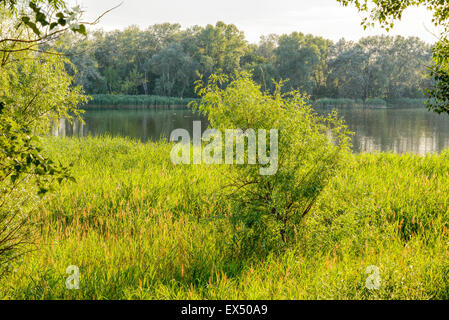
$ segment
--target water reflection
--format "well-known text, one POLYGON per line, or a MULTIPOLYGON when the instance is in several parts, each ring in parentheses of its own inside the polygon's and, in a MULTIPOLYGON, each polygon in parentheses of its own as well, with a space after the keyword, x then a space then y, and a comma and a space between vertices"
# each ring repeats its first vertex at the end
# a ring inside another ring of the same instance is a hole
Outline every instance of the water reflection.
MULTIPOLYGON (((354 149, 355 152, 368 152, 377 151, 401 153, 409 152, 423 155, 430 153, 437 153, 449 147, 449 116, 432 113, 423 108, 407 109, 358 109, 360 110, 343 109, 339 110, 340 115, 344 118, 350 130, 356 133, 353 139, 354 149)), ((320 114, 328 111, 321 109, 320 114)))
POLYGON ((59 126, 54 128, 52 133, 56 136, 74 136, 78 137, 95 136, 106 134, 114 136, 126 136, 139 139, 144 142, 151 140, 153 141, 169 137, 172 131, 180 128, 188 130, 192 136, 193 128, 193 121, 202 121, 203 131, 206 130, 209 124, 206 118, 190 110, 182 109, 168 109, 150 110, 147 109, 143 110, 115 110, 93 111, 87 111, 83 116, 85 124, 80 121, 75 121, 71 124, 61 119, 59 126))
MULTIPOLYGON (((449 115, 439 115, 429 112, 424 107, 417 109, 343 109, 339 110, 340 115, 344 118, 350 130, 356 133, 353 139, 354 152, 391 151, 398 153, 410 152, 420 154, 435 153, 449 147, 449 115)), ((207 119, 189 110, 122 110, 88 111, 83 116, 86 124, 76 121, 71 124, 62 120, 59 124, 59 128, 53 129, 53 136, 75 136, 80 137, 107 134, 133 137, 144 141, 157 140, 163 137, 169 137, 171 132, 175 129, 182 128, 187 129, 192 135, 193 127, 193 121, 199 120, 203 121, 203 131, 208 127, 207 119)), ((318 113, 327 113, 331 109, 318 109, 318 113)))

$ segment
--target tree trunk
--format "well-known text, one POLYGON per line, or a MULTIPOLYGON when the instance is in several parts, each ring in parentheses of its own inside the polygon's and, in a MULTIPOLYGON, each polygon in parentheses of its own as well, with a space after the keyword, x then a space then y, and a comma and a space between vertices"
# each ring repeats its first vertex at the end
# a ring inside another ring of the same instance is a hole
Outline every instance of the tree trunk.
POLYGON ((148 95, 148 90, 147 77, 147 73, 145 70, 144 77, 143 86, 144 90, 144 94, 147 95, 148 95))

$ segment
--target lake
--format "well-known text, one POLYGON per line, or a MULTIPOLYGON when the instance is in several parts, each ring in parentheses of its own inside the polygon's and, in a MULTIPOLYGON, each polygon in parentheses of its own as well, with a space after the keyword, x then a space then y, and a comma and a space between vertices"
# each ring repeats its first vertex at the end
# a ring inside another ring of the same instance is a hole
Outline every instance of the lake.
MULTIPOLYGON (((437 153, 444 149, 449 147, 449 115, 438 115, 430 112, 423 106, 422 108, 380 109, 340 109, 339 113, 345 120, 350 130, 356 133, 353 138, 353 149, 355 153, 379 151, 401 153, 410 152, 420 154, 437 153)), ((207 119, 187 109, 128 109, 126 110, 88 110, 83 116, 85 124, 78 121, 70 124, 62 120, 59 127, 53 130, 53 136, 76 136, 81 137, 108 134, 115 136, 127 136, 139 139, 142 141, 157 140, 163 137, 169 137, 171 132, 175 129, 182 128, 192 132, 193 122, 200 119, 203 123, 203 131, 208 127, 207 119)), ((331 109, 319 108, 318 113, 328 113, 331 109)))

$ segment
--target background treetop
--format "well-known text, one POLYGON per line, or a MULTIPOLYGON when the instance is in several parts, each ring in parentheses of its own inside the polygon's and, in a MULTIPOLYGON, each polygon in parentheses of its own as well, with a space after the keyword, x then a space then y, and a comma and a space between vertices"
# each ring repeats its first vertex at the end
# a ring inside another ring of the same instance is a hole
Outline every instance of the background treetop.
POLYGON ((430 67, 430 73, 434 80, 434 86, 428 90, 429 99, 427 103, 429 109, 439 113, 445 112, 449 114, 449 42, 448 38, 449 34, 449 2, 444 0, 337 0, 341 3, 346 6, 350 4, 355 5, 359 11, 368 13, 368 16, 363 19, 362 24, 365 28, 373 24, 373 21, 378 23, 388 31, 394 26, 395 21, 400 20, 405 10, 410 7, 415 6, 423 6, 433 13, 433 17, 432 22, 437 26, 442 28, 441 35, 436 35, 439 39, 433 50, 433 55, 434 65, 430 67))

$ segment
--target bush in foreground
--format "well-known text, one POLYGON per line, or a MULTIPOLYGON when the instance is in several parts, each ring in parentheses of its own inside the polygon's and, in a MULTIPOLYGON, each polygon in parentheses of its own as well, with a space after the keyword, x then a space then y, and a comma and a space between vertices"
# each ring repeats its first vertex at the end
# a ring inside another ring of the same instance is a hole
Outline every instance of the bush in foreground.
MULTIPOLYGON (((327 184, 343 165, 349 154, 350 138, 347 128, 335 113, 328 116, 318 116, 306 102, 302 95, 297 91, 282 93, 282 83, 276 84, 276 89, 273 94, 263 93, 260 86, 253 81, 251 73, 240 73, 229 79, 224 75, 211 75, 208 85, 199 80, 197 89, 202 101, 191 104, 208 116, 212 128, 217 129, 222 133, 229 129, 236 129, 247 135, 247 144, 256 144, 255 132, 276 130, 263 145, 260 135, 257 142, 259 152, 256 163, 230 166, 228 190, 224 189, 224 196, 233 208, 232 220, 242 232, 235 233, 242 245, 247 247, 247 251, 254 253, 260 246, 262 250, 269 250, 282 242, 285 244, 294 239, 298 226, 310 211, 327 184), (269 165, 262 163, 260 148, 264 148, 263 153, 275 158, 274 162, 269 165), (252 139, 249 130, 254 130, 252 139)), ((256 158, 255 154, 251 155, 248 147, 245 151, 245 159, 256 158)))

